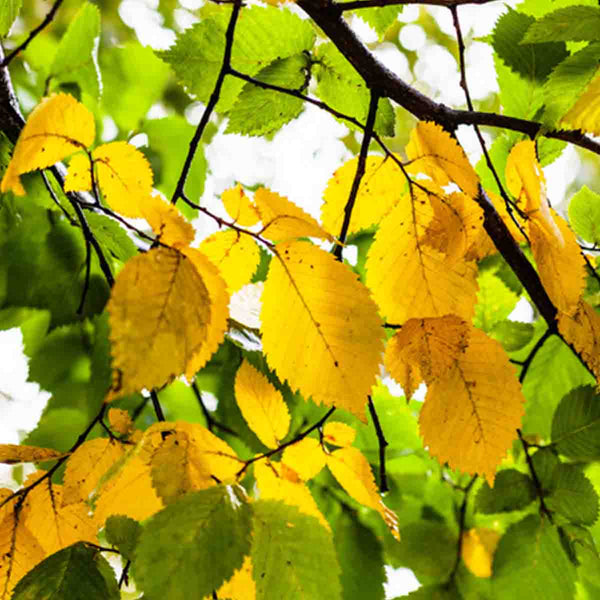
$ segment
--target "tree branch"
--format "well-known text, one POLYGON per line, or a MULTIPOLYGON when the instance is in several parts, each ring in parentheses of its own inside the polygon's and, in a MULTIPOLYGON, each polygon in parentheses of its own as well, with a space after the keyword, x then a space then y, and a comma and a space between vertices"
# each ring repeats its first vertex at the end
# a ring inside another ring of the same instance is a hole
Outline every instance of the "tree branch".
POLYGON ((383 493, 388 491, 389 489, 387 482, 386 465, 386 448, 389 444, 384 435, 379 418, 370 395, 368 397, 368 406, 378 440, 379 450, 379 462, 380 484, 380 491, 383 493))
POLYGON ((427 5, 447 7, 450 8, 462 5, 472 4, 481 5, 489 3, 496 0, 355 0, 355 1, 336 3, 336 5, 340 11, 345 11, 354 10, 372 7, 382 7, 398 5, 427 5))

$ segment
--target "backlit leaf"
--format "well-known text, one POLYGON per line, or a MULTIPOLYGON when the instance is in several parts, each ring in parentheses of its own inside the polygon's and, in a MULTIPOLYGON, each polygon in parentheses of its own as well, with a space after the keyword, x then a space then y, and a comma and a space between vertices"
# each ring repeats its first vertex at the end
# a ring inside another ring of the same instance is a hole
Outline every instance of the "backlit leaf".
POLYGON ((570 224, 577 235, 586 241, 595 244, 600 244, 600 195, 594 192, 584 185, 573 196, 570 201, 568 211, 570 224))
POLYGON ((59 458, 65 454, 55 450, 46 448, 40 448, 32 446, 9 444, 0 444, 0 462, 6 464, 15 464, 23 462, 36 462, 50 460, 59 458))
POLYGON ((153 176, 149 163, 143 154, 137 148, 126 142, 120 141, 101 145, 93 151, 92 156, 96 170, 97 181, 102 194, 103 198, 112 209, 127 217, 144 217, 141 206, 151 194, 152 190, 153 176))
POLYGON ((323 428, 323 438, 327 443, 342 447, 350 446, 354 442, 356 435, 356 430, 352 427, 342 422, 328 421, 323 428))
POLYGON ((121 409, 111 408, 108 412, 108 418, 111 429, 115 432, 123 436, 128 435, 132 432, 133 424, 131 417, 127 411, 121 409))
POLYGON ((227 285, 228 291, 232 293, 238 290, 244 285, 249 283, 260 261, 260 251, 258 246, 252 238, 237 231, 231 229, 223 231, 218 231, 203 240, 199 248, 219 270, 227 285))
POLYGON ((427 194, 423 190, 414 188, 412 195, 405 195, 391 212, 383 219, 368 254, 367 263, 367 284, 381 310, 391 323, 402 324, 411 318, 436 317, 452 313, 470 321, 474 311, 477 288, 476 278, 477 270, 474 262, 460 261, 452 265, 447 265, 444 254, 427 244, 426 233, 434 214, 427 194))
POLYGON ((75 191, 88 191, 92 188, 91 165, 90 159, 87 153, 78 153, 71 158, 65 179, 64 192, 75 191))
POLYGON ((282 456, 282 463, 291 468, 297 473, 302 480, 307 481, 316 476, 326 464, 326 456, 318 440, 308 437, 287 447, 282 456))
POLYGON ((221 196, 222 201, 228 213, 235 223, 243 227, 247 227, 255 225, 260 219, 255 207, 245 193, 241 185, 237 184, 236 186, 225 191, 221 196))
POLYGON ((195 232, 193 227, 173 204, 167 202, 158 195, 146 196, 140 206, 140 212, 149 224, 161 243, 176 248, 184 247, 189 245, 194 240, 195 232))
POLYGON ((266 377, 245 360, 238 370, 235 382, 235 389, 236 401, 245 420, 261 441, 269 448, 276 448, 288 432, 290 421, 289 411, 280 392, 270 383, 266 377))
POLYGON ((307 397, 312 396, 315 401, 344 408, 364 420, 364 408, 370 388, 374 384, 382 349, 380 320, 376 308, 366 289, 346 266, 335 260, 333 256, 306 242, 296 242, 279 245, 277 255, 272 259, 262 297, 263 305, 261 315, 264 353, 271 368, 294 389, 298 389, 307 397), (281 331, 287 332, 282 339, 281 331))
POLYGON ((600 380, 600 316, 590 304, 582 300, 580 300, 576 310, 572 316, 563 313, 559 313, 558 318, 558 323, 559 331, 566 341, 572 345, 592 370, 596 378, 600 380))
POLYGON ((60 93, 44 99, 30 114, 17 142, 10 162, 0 186, 0 191, 5 192, 10 190, 19 195, 24 195, 25 191, 20 182, 19 175, 38 169, 48 167, 76 152, 91 145, 95 137, 94 117, 88 109, 68 94, 60 93))
POLYGON ((559 124, 566 127, 577 129, 597 135, 600 133, 600 103, 599 99, 600 85, 600 75, 596 74, 581 95, 570 109, 560 120, 559 124))
POLYGON ((480 473, 492 486, 497 468, 516 436, 516 429, 521 426, 524 398, 514 370, 500 344, 478 329, 471 328, 468 346, 447 375, 431 381, 419 420, 421 435, 430 453, 442 463, 447 462, 451 468, 456 468, 471 474, 480 473))
POLYGON ((409 173, 424 173, 440 186, 444 186, 451 182, 456 183, 466 195, 474 197, 478 194, 479 179, 461 147, 441 126, 432 122, 419 122, 412 131, 406 151, 410 163, 405 167, 409 173))
POLYGON ((286 198, 261 186, 255 193, 254 200, 257 212, 260 216, 263 225, 260 234, 267 239, 278 242, 288 241, 303 237, 316 237, 332 240, 331 236, 320 226, 314 218, 286 198))
POLYGON ((500 538, 500 534, 496 530, 481 528, 475 528, 463 532, 463 536, 461 550, 463 560, 468 568, 475 576, 484 578, 491 577, 493 557, 495 550, 500 538))
MULTIPOLYGON (((365 169, 352 212, 348 233, 351 234, 378 224, 385 214, 400 200, 401 192, 406 184, 406 179, 398 166, 392 159, 374 155, 369 155, 366 159, 365 169), (378 198, 375 203, 372 198, 378 198)), ((355 157, 336 170, 330 180, 324 193, 324 203, 321 210, 321 216, 324 228, 334 235, 339 235, 344 218, 344 212, 349 196, 357 167, 358 157, 355 157)))
POLYGON ((187 365, 206 342, 208 328, 211 323, 211 298, 201 275, 196 268, 195 263, 185 255, 173 249, 157 247, 128 261, 116 280, 107 308, 110 316, 110 338, 115 374, 110 399, 146 388, 160 387, 185 371, 187 365))
POLYGON ((227 486, 221 485, 198 492, 189 493, 154 516, 145 524, 136 551, 134 566, 138 587, 151 597, 178 600, 201 598, 217 589, 242 566, 244 557, 250 551, 250 534, 251 512, 243 490, 238 486, 227 486))
POLYGON ((234 572, 234 575, 217 590, 217 597, 225 599, 229 598, 237 600, 256 600, 256 585, 252 575, 253 567, 251 558, 248 554, 244 559, 242 566, 234 572))
POLYGON ((380 514, 393 536, 399 539, 398 520, 394 512, 386 507, 377 491, 374 478, 369 464, 363 454, 357 448, 348 447, 333 451, 327 458, 327 466, 341 485, 351 497, 361 504, 375 510, 380 514))

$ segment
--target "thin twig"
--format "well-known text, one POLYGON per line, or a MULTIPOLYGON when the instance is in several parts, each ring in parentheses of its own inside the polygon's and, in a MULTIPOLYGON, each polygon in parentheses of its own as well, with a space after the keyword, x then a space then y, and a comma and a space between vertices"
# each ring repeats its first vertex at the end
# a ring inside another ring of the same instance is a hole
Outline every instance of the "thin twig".
POLYGON ((519 378, 520 383, 523 383, 533 360, 546 341, 550 338, 550 336, 557 333, 549 327, 542 336, 538 340, 523 362, 521 364, 522 366, 519 378))
POLYGON ((368 404, 369 410, 377 436, 379 448, 379 462, 380 484, 380 491, 383 493, 389 490, 387 482, 386 465, 386 448, 389 444, 385 437, 379 418, 370 395, 368 397, 368 404))
POLYGON ((600 277, 596 270, 592 264, 587 256, 587 255, 582 252, 583 253, 581 253, 588 268, 591 276, 600 284, 600 277))
POLYGON ((469 493, 477 478, 477 474, 473 476, 468 483, 462 490, 464 494, 458 513, 458 523, 459 529, 458 533, 457 546, 455 561, 453 568, 449 577, 448 582, 451 582, 455 577, 459 567, 462 553, 463 535, 465 529, 466 515, 466 510, 468 501, 469 493))
POLYGON ((56 0, 44 19, 38 26, 32 30, 24 42, 22 43, 6 56, 0 64, 0 68, 6 67, 16 56, 28 46, 31 42, 44 28, 50 24, 63 1, 64 0, 56 0))
POLYGON ((355 10, 360 9, 374 7, 384 7, 398 5, 405 5, 409 4, 416 5, 426 5, 439 6, 451 8, 460 5, 466 5, 471 4, 482 5, 496 0, 355 0, 350 2, 344 2, 336 3, 336 7, 341 11, 355 10))
POLYGON ((215 85, 193 137, 189 145, 189 149, 174 193, 171 200, 171 204, 175 204, 179 199, 183 197, 186 180, 193 159, 207 124, 216 105, 219 99, 224 79, 227 74, 230 67, 232 49, 233 45, 235 29, 242 5, 241 0, 238 0, 233 3, 232 11, 225 36, 226 41, 222 64, 215 85))
POLYGON ((213 418, 203 401, 201 392, 195 380, 191 384, 192 389, 194 393, 205 418, 207 422, 207 426, 208 430, 212 432, 216 428, 237 437, 238 435, 235 431, 213 418))
POLYGON ((166 419, 159 401, 158 395, 156 390, 151 390, 150 395, 157 420, 162 422, 166 421, 166 419))
POLYGON ((540 511, 546 515, 551 523, 553 522, 552 514, 545 504, 543 495, 543 488, 535 470, 532 459, 529 453, 529 443, 525 440, 521 430, 517 429, 518 436, 524 451, 528 468, 536 490, 540 504, 540 511))
POLYGON ((289 441, 282 444, 274 449, 245 461, 244 466, 237 472, 237 477, 240 477, 252 463, 262 459, 267 458, 280 452, 286 448, 300 441, 312 432, 322 426, 333 413, 336 409, 335 407, 331 407, 323 417, 318 421, 289 441))
POLYGON ((120 590, 124 584, 128 585, 129 581, 128 578, 128 574, 131 564, 131 560, 127 560, 127 561, 119 579, 118 586, 120 590))
POLYGON ((372 136, 377 112, 378 103, 380 95, 378 90, 371 90, 369 108, 356 170, 349 196, 344 209, 344 218, 341 230, 338 238, 340 243, 335 248, 333 253, 339 261, 341 259, 344 242, 345 243, 354 206, 357 196, 361 181, 364 175, 368 150, 372 136))

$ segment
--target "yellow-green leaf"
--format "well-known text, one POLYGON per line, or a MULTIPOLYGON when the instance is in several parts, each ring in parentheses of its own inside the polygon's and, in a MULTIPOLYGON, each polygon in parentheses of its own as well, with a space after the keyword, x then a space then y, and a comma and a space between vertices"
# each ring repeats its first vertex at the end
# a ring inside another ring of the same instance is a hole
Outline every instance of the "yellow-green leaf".
POLYGON ((600 76, 596 76, 588 85, 585 90, 566 114, 560 119, 559 123, 568 128, 577 129, 597 135, 600 135, 600 76))
POLYGON ((0 463, 9 464, 15 464, 25 462, 36 462, 57 459, 63 457, 64 453, 51 449, 31 446, 11 444, 0 444, 0 463))
POLYGON ((150 389, 161 386, 183 373, 187 365, 206 342, 208 328, 211 321, 211 299, 205 283, 194 262, 177 250, 159 247, 133 258, 127 262, 117 278, 107 307, 109 312, 111 349, 113 360, 114 380, 109 399, 144 389, 150 389))
POLYGON ((422 173, 427 175, 441 187, 453 182, 467 195, 474 197, 478 194, 479 179, 475 171, 469 162, 462 148, 453 137, 438 124, 431 122, 419 122, 412 131, 409 142, 406 147, 406 152, 409 162, 405 169, 411 173, 422 173))
POLYGON ((20 175, 34 170, 48 167, 74 153, 89 146, 93 143, 95 135, 94 117, 86 107, 68 94, 60 93, 44 99, 30 114, 16 144, 13 155, 0 186, 0 192, 12 191, 18 195, 24 195, 25 191, 19 179, 20 175))
POLYGON ((383 348, 381 323, 377 310, 366 289, 351 270, 329 254, 307 242, 282 243, 271 262, 262 297, 263 305, 261 315, 264 352, 271 367, 296 390, 318 402, 345 408, 365 421, 364 409, 370 389, 374 383, 383 348))
POLYGON ((256 434, 263 444, 270 448, 276 448, 287 433, 290 425, 290 415, 281 393, 269 382, 267 378, 244 359, 238 370, 235 381, 235 394, 237 403, 244 418, 250 427, 256 434))

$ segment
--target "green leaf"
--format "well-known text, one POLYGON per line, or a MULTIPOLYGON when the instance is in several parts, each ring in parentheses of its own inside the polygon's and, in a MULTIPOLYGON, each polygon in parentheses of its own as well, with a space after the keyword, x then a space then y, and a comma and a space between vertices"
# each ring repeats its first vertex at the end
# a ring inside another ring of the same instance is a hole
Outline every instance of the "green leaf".
POLYGON ((574 465, 560 464, 554 468, 552 483, 552 492, 545 500, 548 508, 561 514, 574 524, 591 525, 596 521, 598 514, 598 497, 589 479, 574 465))
MULTIPOLYGON (((495 55, 494 62, 499 90, 499 98, 505 114, 512 116, 521 118, 532 119, 543 106, 543 88, 533 79, 525 77, 514 71, 495 55)), ((502 176, 504 172, 502 169, 502 176)))
POLYGON ((142 47, 138 41, 129 41, 121 47, 115 47, 105 48, 100 57, 100 63, 103 75, 103 86, 102 103, 107 112, 120 128, 126 132, 136 129, 150 108, 162 95, 169 78, 169 68, 157 58, 149 47, 142 47))
POLYGON ((123 263, 137 254, 137 248, 125 231, 117 222, 107 216, 94 213, 89 213, 86 217, 91 230, 101 245, 107 256, 112 255, 123 263))
MULTIPOLYGON (((143 128, 148 137, 149 149, 147 153, 154 171, 156 188, 168 197, 172 195, 175 189, 189 148, 189 144, 196 129, 182 117, 174 115, 160 119, 155 119, 146 121, 143 128)), ((193 202, 198 202, 204 191, 207 168, 207 164, 202 145, 199 145, 192 161, 185 185, 186 196, 193 202)), ((179 203, 179 208, 186 212, 186 216, 192 216, 184 210, 186 205, 179 203)))
MULTIPOLYGON (((232 67, 252 77, 275 60, 286 58, 311 49, 316 36, 309 22, 301 19, 288 10, 271 7, 254 6, 244 10, 236 28, 231 60, 232 67)), ((227 6, 214 15, 201 21, 177 37, 176 44, 166 51, 157 52, 158 56, 170 65, 187 91, 201 101, 206 102, 213 90, 222 64, 225 45, 225 35, 231 10, 227 6)), ((228 76, 224 82, 216 110, 227 111, 231 108, 246 83, 242 80, 228 76)))
POLYGON ((489 333, 490 336, 500 342, 507 353, 521 349, 530 342, 534 334, 534 326, 530 323, 524 323, 515 321, 505 320, 495 324, 489 333))
POLYGON ((600 195, 590 190, 587 186, 583 185, 581 188, 571 199, 568 210, 570 224, 576 234, 584 240, 593 244, 600 244, 600 195))
POLYGON ((331 535, 318 521, 315 517, 303 514, 296 508, 279 501, 261 500, 254 503, 254 526, 252 550, 253 576, 256 583, 256 600, 341 600, 340 572, 331 535))
POLYGON ((600 44, 591 44, 573 54, 556 66, 543 86, 544 111, 542 117, 544 124, 551 127, 556 125, 559 121, 571 108, 582 93, 598 72, 598 61, 600 57, 600 44))
POLYGON ((20 580, 11 596, 12 600, 80 600, 84 598, 88 600, 118 600, 121 596, 112 570, 106 561, 100 554, 97 549, 91 548, 80 542, 66 548, 50 556, 40 563, 20 580))
POLYGON ((427 577, 433 577, 437 579, 444 579, 451 573, 456 557, 456 534, 449 529, 445 523, 421 520, 407 525, 400 530, 400 540, 397 551, 396 556, 400 563, 413 570, 418 578, 427 577))
POLYGON ((87 93, 95 99, 99 98, 101 86, 99 70, 97 60, 97 52, 100 33, 100 13, 98 7, 86 1, 71 22, 59 45, 48 76, 54 81, 61 83, 76 83, 82 91, 87 93))
POLYGON ((383 584, 386 579, 385 575, 381 544, 370 529, 361 524, 354 515, 347 511, 342 510, 334 526, 334 543, 341 569, 342 596, 344 600, 352 600, 360 598, 368 598, 372 600, 383 600, 385 595, 383 584))
POLYGON ((539 449, 531 458, 534 469, 541 486, 544 493, 550 493, 553 487, 554 477, 554 473, 560 462, 558 458, 551 448, 548 447, 539 449))
POLYGON ((492 37, 493 46, 499 56, 508 67, 525 78, 544 81, 554 67, 568 56, 564 42, 552 42, 541 44, 520 44, 527 30, 535 20, 534 18, 516 11, 509 7, 507 12, 503 14, 497 22, 492 37))
POLYGON ((566 41, 591 41, 600 40, 600 8, 591 6, 570 6, 553 11, 539 19, 529 27, 522 43, 532 43, 566 41))
MULTIPOLYGON (((330 41, 317 47, 315 53, 318 62, 314 68, 318 83, 317 88, 317 95, 328 105, 342 113, 352 116, 362 123, 366 123, 370 100, 370 95, 365 83, 350 63, 330 41)), ((390 136, 394 135, 394 113, 388 99, 380 99, 375 124, 375 131, 381 135, 390 136)))
POLYGON ((544 600, 572 600, 575 593, 575 569, 564 551, 556 528, 549 523, 547 519, 542 519, 536 515, 530 515, 517 523, 510 526, 500 541, 494 556, 493 571, 493 587, 498 598, 544 598, 544 600))
MULTIPOLYGON (((244 87, 235 104, 228 114, 229 122, 225 133, 239 133, 247 135, 264 135, 274 133, 285 124, 299 115, 303 107, 303 100, 276 91, 263 89, 248 82, 244 87)), ((304 86, 306 78, 305 70, 308 66, 308 58, 303 54, 298 54, 287 58, 275 61, 260 71, 255 78, 260 81, 294 90, 299 90, 304 86)))
MULTIPOLYGON (((553 414, 560 398, 574 388, 594 381, 592 377, 568 347, 557 336, 553 336, 548 339, 532 361, 523 385, 523 391, 527 400, 525 417, 523 423, 523 431, 527 434, 538 434, 544 438, 549 438, 553 414)), ((520 353, 526 354, 526 347, 520 353)))
POLYGON ((241 567, 244 556, 250 551, 250 532, 251 510, 243 492, 239 487, 219 485, 199 492, 189 493, 150 518, 144 525, 136 551, 134 571, 138 585, 148 596, 165 600, 200 598, 210 594, 233 575, 234 571, 241 567))
POLYGON ((442 584, 437 585, 429 585, 423 586, 407 595, 395 598, 394 600, 401 600, 405 598, 411 600, 461 600, 462 597, 454 585, 442 584))
POLYGON ((576 388, 562 398, 553 416, 551 438, 559 453, 574 460, 590 461, 600 459, 600 399, 596 394, 593 386, 589 385, 576 388))
POLYGON ((395 6, 384 6, 368 8, 363 8, 355 14, 356 14, 375 30, 381 40, 392 25, 397 22, 398 15, 402 12, 403 7, 397 5, 395 6))
POLYGON ((492 272, 488 270, 481 273, 478 279, 479 289, 477 293, 478 302, 475 309, 475 314, 473 318, 473 324, 488 333, 497 323, 506 319, 513 310, 518 300, 518 296, 512 291, 492 272))
POLYGON ((136 547, 141 534, 142 528, 139 522, 129 517, 122 515, 110 515, 106 521, 105 528, 105 533, 108 543, 116 548, 126 560, 133 560, 136 547))
POLYGON ((31 357, 37 350, 40 344, 45 337, 49 327, 50 321, 50 313, 46 310, 23 308, 14 307, 0 310, 0 330, 6 330, 15 327, 20 327, 22 332, 24 351, 27 356, 31 357))
POLYGON ((477 510, 487 514, 520 510, 526 507, 535 499, 536 495, 535 488, 530 477, 514 469, 508 469, 497 472, 493 489, 485 481, 478 492, 476 499, 477 510))
POLYGON ((3 37, 7 35, 14 21, 18 15, 22 4, 22 0, 3 0, 0 4, 0 37, 3 37))

